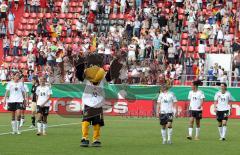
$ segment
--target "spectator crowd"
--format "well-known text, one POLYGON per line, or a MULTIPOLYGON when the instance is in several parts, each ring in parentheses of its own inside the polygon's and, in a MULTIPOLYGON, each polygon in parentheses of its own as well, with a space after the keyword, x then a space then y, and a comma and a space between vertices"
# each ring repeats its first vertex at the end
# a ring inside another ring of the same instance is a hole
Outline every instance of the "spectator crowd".
POLYGON ((235 0, 118 0, 34 0, 23 0, 23 4, 16 0, 2 0, 0 7, 1 12, 0 35, 2 39, 3 49, 3 63, 0 70, 0 77, 2 81, 10 80, 12 73, 16 71, 20 71, 27 81, 31 81, 34 76, 46 76, 50 83, 73 83, 78 82, 75 76, 75 65, 81 61, 90 54, 98 53, 103 56, 104 64, 104 69, 108 70, 110 63, 113 58, 118 58, 123 65, 119 77, 114 83, 121 83, 155 85, 160 84, 166 80, 173 84, 179 85, 197 79, 205 81, 207 85, 214 85, 218 82, 228 82, 230 76, 234 86, 238 86, 240 71, 240 54, 239 50, 240 28, 240 4, 235 0), (210 53, 233 54, 233 71, 225 71, 220 62, 206 69, 206 53, 210 53), (16 16, 14 12, 24 6, 24 16, 19 23, 14 23, 16 16), (32 22, 37 25, 26 27, 22 24, 25 20, 28 24, 32 22), (23 34, 22 29, 28 29, 27 34, 23 34), (28 19, 33 17, 38 19, 28 19))

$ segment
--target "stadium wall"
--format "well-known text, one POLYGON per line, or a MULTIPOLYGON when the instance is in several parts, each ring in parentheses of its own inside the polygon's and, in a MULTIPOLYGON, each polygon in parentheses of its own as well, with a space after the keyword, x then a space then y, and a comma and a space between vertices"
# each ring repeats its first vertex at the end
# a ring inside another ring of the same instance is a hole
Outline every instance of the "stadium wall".
MULTIPOLYGON (((130 85, 105 85, 106 99, 104 110, 107 115, 137 116, 140 117, 150 117, 154 116, 155 112, 155 107, 160 88, 159 86, 152 86, 130 85)), ((51 113, 58 114, 64 116, 77 116, 82 114, 82 103, 81 99, 84 88, 84 84, 53 84, 52 87, 53 93, 51 101, 51 113)), ((172 87, 171 89, 175 94, 178 100, 178 107, 177 112, 180 117, 186 117, 188 114, 187 110, 189 102, 187 101, 188 93, 191 89, 191 87, 184 87, 172 87)), ((206 98, 203 105, 203 117, 215 117, 213 102, 214 95, 218 91, 218 87, 199 87, 204 93, 206 98)), ((240 118, 240 88, 228 88, 228 91, 232 94, 233 98, 233 107, 230 118, 240 118)), ((5 85, 0 85, 0 98, 2 101, 5 91, 5 85)), ((7 112, 7 106, 2 104, 0 106, 0 112, 7 112)), ((30 107, 27 107, 27 111, 31 111, 30 107)), ((31 84, 28 84, 29 88, 31 88, 31 84)))

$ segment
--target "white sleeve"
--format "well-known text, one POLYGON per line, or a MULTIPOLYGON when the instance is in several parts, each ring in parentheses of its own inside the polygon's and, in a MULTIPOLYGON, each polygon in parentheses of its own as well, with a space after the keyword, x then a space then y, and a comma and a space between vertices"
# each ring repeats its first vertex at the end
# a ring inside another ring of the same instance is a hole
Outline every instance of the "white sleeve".
POLYGON ((229 93, 229 101, 233 101, 232 95, 229 93))
POLYGON ((160 103, 161 101, 161 94, 159 94, 157 101, 157 103, 160 103))
POLYGON ((24 85, 25 90, 28 94, 29 93, 29 89, 27 85, 24 85))
POLYGON ((217 101, 218 99, 218 93, 216 93, 214 97, 214 101, 217 101))
POLYGON ((47 92, 48 95, 52 95, 52 91, 50 87, 49 88, 47 92))
POLYGON ((177 101, 177 99, 175 95, 174 94, 173 92, 172 95, 172 99, 175 104, 177 101))
POLYGON ((191 90, 188 95, 188 100, 191 100, 191 90))
POLYGON ((39 87, 37 87, 36 91, 36 95, 39 96, 40 92, 39 87))
POLYGON ((9 82, 6 87, 6 90, 10 90, 10 88, 11 82, 9 82))
POLYGON ((205 96, 203 92, 201 92, 201 99, 205 99, 205 96))
POLYGON ((23 83, 21 86, 21 91, 23 92, 27 92, 27 91, 25 87, 23 83))

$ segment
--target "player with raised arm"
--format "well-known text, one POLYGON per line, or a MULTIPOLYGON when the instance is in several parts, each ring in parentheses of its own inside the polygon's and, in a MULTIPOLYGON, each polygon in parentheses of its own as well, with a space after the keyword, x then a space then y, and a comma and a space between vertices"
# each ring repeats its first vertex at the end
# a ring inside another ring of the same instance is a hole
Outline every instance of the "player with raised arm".
POLYGON ((36 126, 36 122, 35 124, 36 118, 36 106, 37 108, 36 101, 36 90, 39 85, 39 82, 37 77, 33 77, 32 84, 31 93, 32 93, 31 97, 32 99, 31 104, 32 118, 31 116, 32 123, 31 127, 30 125, 31 128, 36 126))
POLYGON ((221 83, 221 90, 216 93, 214 99, 214 106, 218 123, 218 128, 220 136, 220 140, 224 141, 226 137, 227 126, 228 116, 230 115, 230 111, 232 107, 231 107, 232 105, 228 102, 232 101, 232 97, 229 91, 227 91, 227 87, 226 83, 221 83))
POLYGON ((47 85, 46 84, 46 78, 44 77, 40 77, 39 81, 40 83, 36 90, 37 110, 37 130, 38 130, 37 134, 38 136, 42 135, 46 135, 47 133, 46 134, 47 123, 47 119, 49 112, 50 103, 50 99, 52 92, 51 88, 47 85))
MULTIPOLYGON (((177 100, 174 94, 168 90, 168 86, 167 85, 163 85, 162 87, 162 91, 159 95, 157 101, 157 111, 159 114, 160 124, 162 127, 161 132, 163 141, 161 142, 164 144, 169 143, 167 144, 172 144, 172 125, 174 113, 174 109, 178 108, 176 106, 176 104, 177 100), (167 131, 166 129, 167 127, 167 131)), ((177 115, 177 112, 176 113, 177 115)))
POLYGON ((19 81, 19 74, 17 71, 13 76, 13 80, 8 83, 6 87, 6 91, 4 99, 4 103, 8 105, 8 111, 11 111, 12 119, 11 126, 12 124, 12 134, 21 134, 19 127, 20 127, 21 110, 23 107, 24 102, 25 98, 25 90, 23 85, 21 81, 19 81))
POLYGON ((192 140, 192 136, 194 121, 196 122, 196 127, 195 140, 199 140, 200 128, 200 121, 202 118, 202 107, 203 101, 205 97, 203 92, 202 91, 198 89, 198 87, 201 83, 201 81, 194 81, 192 86, 192 90, 190 91, 188 95, 188 99, 190 100, 189 109, 190 120, 189 123, 189 127, 188 131, 189 135, 188 134, 187 139, 192 140))

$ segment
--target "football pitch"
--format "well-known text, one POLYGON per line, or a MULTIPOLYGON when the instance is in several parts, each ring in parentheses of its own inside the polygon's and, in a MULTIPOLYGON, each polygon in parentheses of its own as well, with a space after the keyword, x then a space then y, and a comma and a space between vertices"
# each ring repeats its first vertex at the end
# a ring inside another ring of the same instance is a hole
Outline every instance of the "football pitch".
MULTIPOLYGON (((11 131, 10 122, 10 114, 0 114, 0 155, 156 155, 162 154, 171 155, 240 155, 240 132, 239 120, 235 119, 230 119, 229 121, 226 141, 219 141, 219 136, 217 128, 217 123, 215 119, 203 119, 199 141, 190 141, 186 139, 188 124, 188 118, 175 118, 173 128, 173 145, 162 145, 161 136, 161 130, 159 122, 156 118, 136 118, 114 117, 105 117, 105 126, 102 128, 101 135, 102 148, 92 148, 94 147, 84 148, 80 147, 81 133, 81 118, 68 118, 55 115, 49 115, 49 121, 48 136, 35 136, 36 131, 29 128, 31 120, 29 115, 26 116, 26 122, 23 127, 21 135, 11 135, 9 132, 11 131)), ((90 131, 90 137, 92 134, 90 129, 90 131)))

